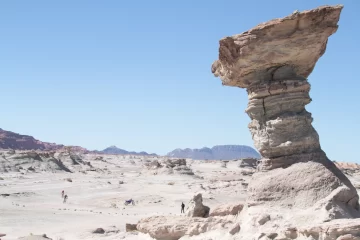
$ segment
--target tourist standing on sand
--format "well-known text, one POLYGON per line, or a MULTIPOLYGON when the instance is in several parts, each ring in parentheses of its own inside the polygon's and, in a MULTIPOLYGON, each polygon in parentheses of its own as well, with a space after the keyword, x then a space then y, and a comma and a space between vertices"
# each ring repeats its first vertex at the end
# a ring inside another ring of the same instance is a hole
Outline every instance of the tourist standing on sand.
POLYGON ((64 190, 62 190, 62 198, 64 198, 64 190))
POLYGON ((65 194, 63 203, 66 203, 68 196, 66 195, 65 194))
POLYGON ((181 207, 181 213, 184 213, 185 204, 182 202, 181 207))

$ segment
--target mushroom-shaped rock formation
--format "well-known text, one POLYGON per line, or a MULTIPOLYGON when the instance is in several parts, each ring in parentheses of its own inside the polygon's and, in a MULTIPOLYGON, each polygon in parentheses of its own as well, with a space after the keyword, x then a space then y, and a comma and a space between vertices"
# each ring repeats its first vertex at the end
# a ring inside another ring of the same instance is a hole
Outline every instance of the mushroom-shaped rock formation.
POLYGON ((307 80, 317 61, 324 54, 329 36, 336 32, 342 6, 324 6, 309 11, 295 12, 291 15, 281 19, 276 19, 261 24, 250 30, 238 35, 224 38, 220 40, 219 59, 213 63, 212 68, 214 75, 221 78, 223 85, 234 86, 247 89, 249 101, 246 111, 251 119, 249 126, 255 146, 262 156, 253 179, 248 188, 249 193, 247 203, 239 217, 241 228, 240 233, 255 234, 272 224, 301 226, 306 223, 319 223, 333 219, 359 217, 359 197, 356 190, 347 178, 327 157, 320 147, 319 137, 316 131, 312 126, 312 116, 304 107, 312 101, 309 96, 310 86, 307 80), (270 217, 268 222, 260 226, 256 226, 256 219, 264 212, 268 213, 270 217))

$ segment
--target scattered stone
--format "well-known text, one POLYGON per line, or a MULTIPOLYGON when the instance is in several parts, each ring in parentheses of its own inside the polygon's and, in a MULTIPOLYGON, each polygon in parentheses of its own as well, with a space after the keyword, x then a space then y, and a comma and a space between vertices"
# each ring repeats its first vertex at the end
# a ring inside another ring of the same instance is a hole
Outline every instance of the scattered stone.
POLYGON ((267 236, 269 239, 273 239, 277 237, 279 235, 276 233, 271 233, 267 234, 267 236))
POLYGON ((126 223, 126 232, 138 231, 137 230, 137 224, 132 224, 126 223))
POLYGON ((259 216, 256 221, 259 225, 263 225, 270 220, 270 215, 266 214, 262 214, 264 215, 259 216))
POLYGON ((64 179, 69 182, 72 182, 72 180, 73 179, 69 178, 64 179))
POLYGON ((30 171, 35 171, 35 168, 31 166, 27 169, 30 171))
POLYGON ((221 167, 223 168, 227 168, 227 165, 228 161, 226 161, 222 160, 221 163, 221 167))
POLYGON ((232 235, 233 235, 239 232, 240 230, 240 225, 241 224, 237 223, 233 225, 230 229, 229 233, 232 235))
POLYGON ((238 167, 243 168, 249 168, 256 169, 257 164, 258 160, 259 159, 253 158, 244 158, 239 161, 238 167))
POLYGON ((97 229, 92 232, 92 233, 97 234, 104 234, 105 232, 106 231, 102 228, 97 228, 97 229))

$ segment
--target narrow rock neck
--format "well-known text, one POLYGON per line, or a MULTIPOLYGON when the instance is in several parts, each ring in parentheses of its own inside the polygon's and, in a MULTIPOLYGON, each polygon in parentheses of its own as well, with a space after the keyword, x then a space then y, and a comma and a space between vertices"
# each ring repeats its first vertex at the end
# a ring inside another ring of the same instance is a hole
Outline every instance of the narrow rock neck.
POLYGON ((286 167, 296 162, 303 161, 308 161, 314 159, 322 159, 327 156, 322 152, 319 142, 319 137, 316 131, 312 126, 312 120, 311 113, 306 111, 305 106, 312 101, 309 95, 310 85, 306 79, 274 81, 253 85, 247 88, 249 98, 249 102, 246 111, 252 121, 248 126, 252 135, 255 147, 259 150, 263 158, 260 162, 259 170, 268 170, 281 167, 286 167))

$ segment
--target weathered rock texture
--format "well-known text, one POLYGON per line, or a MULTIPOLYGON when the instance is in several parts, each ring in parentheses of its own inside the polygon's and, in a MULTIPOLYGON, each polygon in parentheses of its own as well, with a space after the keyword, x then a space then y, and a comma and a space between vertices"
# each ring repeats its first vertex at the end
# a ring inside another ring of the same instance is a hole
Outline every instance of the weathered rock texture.
POLYGON ((166 159, 161 161, 155 160, 151 162, 147 162, 143 165, 146 169, 145 174, 146 172, 155 175, 160 174, 175 174, 190 175, 194 175, 194 174, 187 164, 186 159, 166 159))
POLYGON ((258 159, 252 158, 244 158, 239 161, 238 167, 243 168, 253 168, 255 169, 257 165, 258 159))
POLYGON ((233 226, 233 220, 228 218, 213 217, 207 218, 200 218, 196 217, 192 218, 179 216, 152 216, 154 217, 145 218, 140 220, 137 225, 137 230, 144 233, 148 233, 152 237, 158 240, 175 240, 179 239, 185 235, 190 236, 198 235, 205 232, 213 230, 228 229, 233 226))
POLYGON ((222 216, 233 215, 237 215, 243 208, 243 204, 241 203, 234 203, 230 204, 224 204, 217 207, 213 210, 211 211, 210 216, 222 216))
POLYGON ((265 205, 271 220, 263 225, 269 225, 274 219, 280 224, 300 224, 309 221, 313 223, 327 221, 338 218, 350 218, 359 216, 359 198, 357 192, 345 175, 329 160, 321 149, 317 132, 312 126, 312 118, 310 113, 306 111, 305 106, 312 101, 309 96, 310 86, 307 80, 317 61, 324 54, 329 36, 336 32, 342 6, 324 6, 310 11, 296 12, 289 16, 281 19, 275 19, 260 25, 244 33, 220 40, 219 58, 212 66, 212 71, 214 75, 221 78, 223 85, 234 86, 247 89, 249 101, 246 111, 251 119, 249 126, 255 146, 262 155, 257 172, 248 188, 249 194, 246 207, 241 215, 241 232, 254 233, 259 231, 255 221, 264 211, 265 205))
POLYGON ((126 223, 126 232, 137 231, 137 224, 132 224, 126 223))
POLYGON ((208 206, 204 206, 202 202, 203 202, 202 195, 200 192, 199 194, 195 195, 192 200, 188 203, 188 206, 186 211, 186 215, 189 217, 202 217, 204 218, 209 217, 210 208, 208 206))

